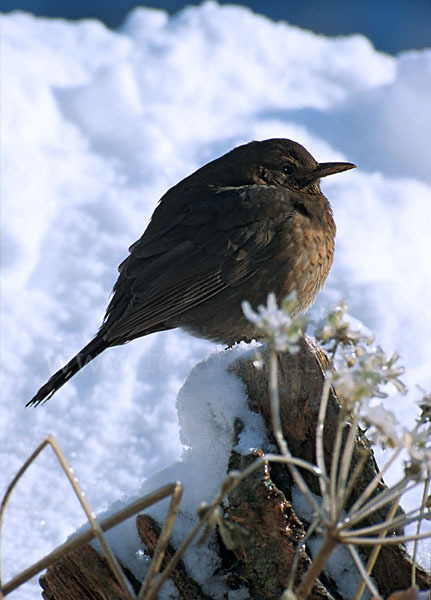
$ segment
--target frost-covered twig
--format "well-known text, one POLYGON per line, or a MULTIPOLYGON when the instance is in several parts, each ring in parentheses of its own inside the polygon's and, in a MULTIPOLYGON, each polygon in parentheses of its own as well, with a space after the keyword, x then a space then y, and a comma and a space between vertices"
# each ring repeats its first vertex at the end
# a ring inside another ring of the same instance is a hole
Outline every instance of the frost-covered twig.
POLYGON ((370 571, 365 568, 359 555, 354 545, 350 544, 347 544, 347 547, 357 567, 362 579, 360 586, 355 596, 355 600, 359 600, 362 596, 366 584, 370 591, 373 595, 373 600, 381 600, 381 597, 372 580, 369 575, 370 575, 370 571))
MULTIPOLYGON (((430 477, 424 483, 421 505, 422 508, 427 508, 428 512, 428 516, 424 518, 430 519, 431 515, 431 497, 428 496, 428 492, 430 481, 430 477)), ((412 573, 411 580, 413 586, 416 582, 416 563, 417 543, 417 539, 414 540, 412 555, 412 573)), ((420 535, 420 530, 422 522, 418 520, 417 525, 416 532, 416 536, 420 535)))
MULTIPOLYGON (((325 378, 321 396, 318 419, 316 430, 316 459, 317 465, 327 481, 327 474, 324 453, 323 439, 324 427, 328 403, 330 387, 329 379, 325 378)), ((327 496, 327 483, 325 488, 323 477, 320 481, 320 485, 322 497, 327 496)))
MULTIPOLYGON (((371 553, 366 566, 366 576, 360 571, 362 576, 362 580, 360 583, 356 592, 354 600, 360 600, 370 575, 373 569, 379 555, 382 546, 380 544, 374 546, 371 553)), ((394 528, 393 518, 395 515, 399 505, 399 497, 392 505, 387 516, 387 520, 391 527, 394 528)), ((389 530, 390 529, 384 529, 381 533, 384 538, 389 530)), ((348 547, 351 552, 351 548, 355 548, 349 544, 348 547)))

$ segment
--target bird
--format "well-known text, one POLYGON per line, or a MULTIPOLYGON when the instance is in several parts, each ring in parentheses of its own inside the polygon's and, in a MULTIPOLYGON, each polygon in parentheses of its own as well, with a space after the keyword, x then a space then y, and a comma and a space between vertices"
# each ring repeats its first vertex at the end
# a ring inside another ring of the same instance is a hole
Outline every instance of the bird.
POLYGON ((301 144, 285 138, 275 138, 241 145, 203 166, 171 188, 162 196, 143 235, 129 249, 129 255, 118 267, 119 274, 102 323, 94 338, 44 384, 26 406, 35 406, 46 401, 83 367, 107 349, 156 332, 180 327, 193 335, 230 346, 262 337, 255 325, 245 318, 241 305, 246 300, 255 307, 265 303, 269 292, 274 293, 279 303, 292 292, 296 294, 296 304, 291 316, 304 312, 314 301, 329 273, 333 259, 336 228, 331 207, 320 188, 320 178, 356 167, 350 162, 317 162, 301 144))

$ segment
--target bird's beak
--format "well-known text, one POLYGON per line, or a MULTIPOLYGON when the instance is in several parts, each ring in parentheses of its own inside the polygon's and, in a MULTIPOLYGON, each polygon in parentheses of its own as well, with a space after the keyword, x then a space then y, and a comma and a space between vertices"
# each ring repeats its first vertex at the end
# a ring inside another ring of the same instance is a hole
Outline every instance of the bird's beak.
POLYGON ((330 162, 326 163, 318 163, 310 174, 310 179, 311 181, 319 179, 326 176, 338 173, 355 168, 357 166, 353 164, 345 162, 330 162))

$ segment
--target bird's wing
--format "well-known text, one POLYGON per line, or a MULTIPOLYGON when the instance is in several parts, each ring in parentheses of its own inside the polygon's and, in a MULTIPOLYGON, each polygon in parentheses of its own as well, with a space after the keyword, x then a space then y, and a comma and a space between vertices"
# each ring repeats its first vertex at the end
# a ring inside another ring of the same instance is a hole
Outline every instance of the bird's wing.
POLYGON ((272 256, 279 241, 277 232, 290 216, 292 203, 290 193, 283 188, 268 186, 246 186, 232 188, 212 189, 206 188, 199 194, 193 193, 193 202, 186 199, 169 213, 169 207, 158 205, 164 212, 161 219, 156 208, 151 224, 140 240, 131 246, 129 256, 119 267, 120 273, 102 327, 106 332, 105 339, 114 343, 121 343, 163 327, 163 323, 194 307, 228 287, 238 285, 253 274, 272 256))

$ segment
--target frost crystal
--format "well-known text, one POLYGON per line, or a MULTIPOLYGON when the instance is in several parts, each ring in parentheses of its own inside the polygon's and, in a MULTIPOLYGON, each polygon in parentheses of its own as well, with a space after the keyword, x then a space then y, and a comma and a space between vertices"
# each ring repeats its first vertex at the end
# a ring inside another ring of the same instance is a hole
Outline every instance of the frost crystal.
POLYGON ((397 430, 398 423, 393 414, 382 406, 378 405, 373 407, 368 406, 360 413, 363 420, 371 429, 367 431, 367 436, 373 443, 380 444, 383 448, 387 446, 394 448, 399 445, 397 430))
POLYGON ((289 351, 295 353, 298 349, 298 343, 304 331, 307 320, 301 317, 293 318, 289 316, 296 303, 296 295, 291 294, 283 303, 281 308, 278 307, 274 292, 268 295, 266 306, 259 305, 255 312, 248 301, 242 301, 242 309, 245 316, 248 320, 256 326, 274 349, 279 352, 289 351))

